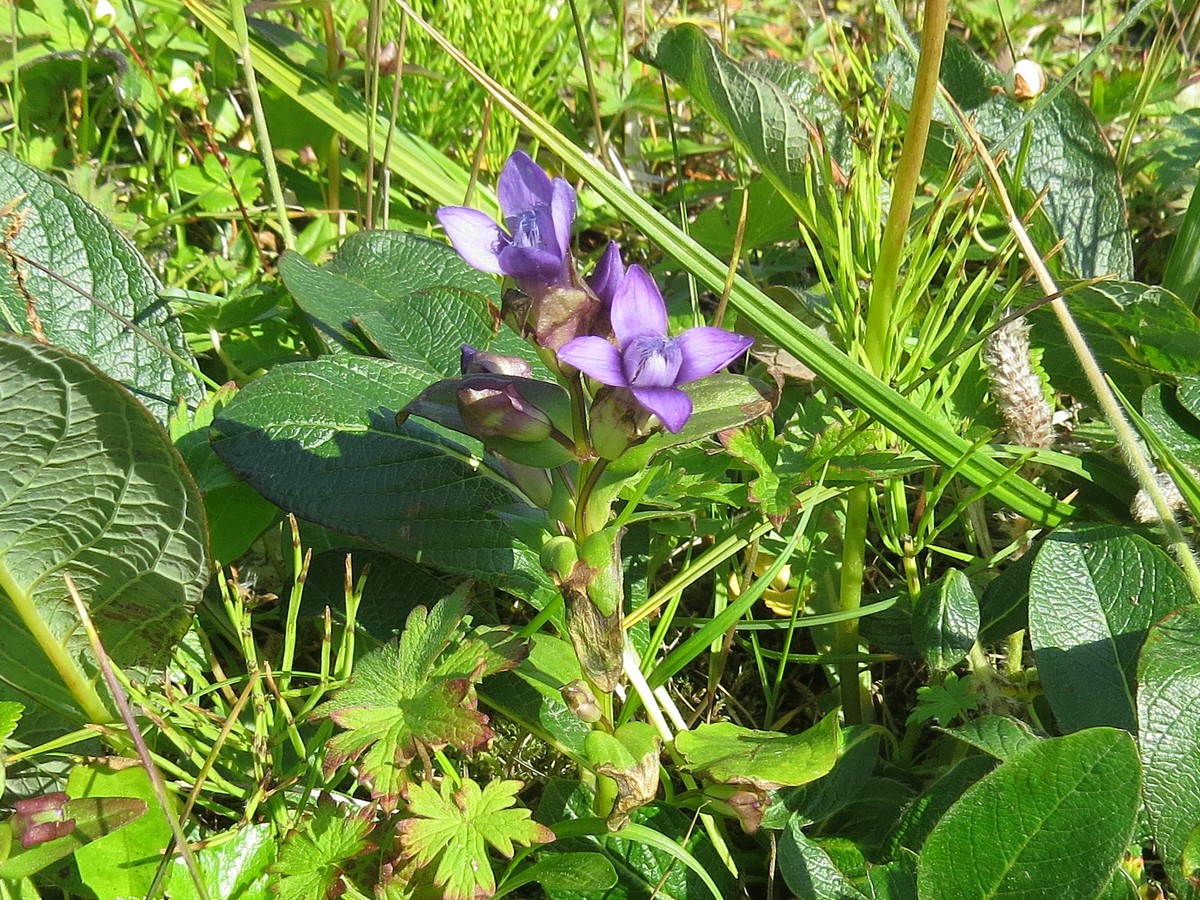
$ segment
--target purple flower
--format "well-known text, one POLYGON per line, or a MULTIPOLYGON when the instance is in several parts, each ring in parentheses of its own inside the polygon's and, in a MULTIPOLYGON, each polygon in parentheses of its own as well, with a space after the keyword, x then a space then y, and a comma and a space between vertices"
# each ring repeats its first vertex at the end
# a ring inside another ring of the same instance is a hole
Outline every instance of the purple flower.
POLYGON ((616 291, 624 277, 625 271, 618 244, 614 241, 610 241, 600 259, 596 265, 592 275, 588 280, 589 289, 603 302, 606 307, 611 307, 616 291))
POLYGON ((641 405, 658 416, 668 430, 677 434, 692 414, 692 400, 679 386, 708 376, 727 365, 747 350, 753 342, 751 338, 713 327, 694 327, 673 338, 667 334, 667 314, 661 294, 653 280, 640 266, 632 265, 617 288, 611 306, 610 315, 617 346, 597 336, 579 337, 567 343, 558 353, 559 359, 606 385, 628 388, 641 405))
POLYGON ((467 263, 481 271, 512 276, 523 292, 533 295, 548 287, 568 283, 570 237, 576 210, 576 193, 562 178, 551 179, 526 153, 517 150, 507 161, 498 179, 498 194, 506 231, 483 212, 467 207, 441 207, 436 214, 455 249, 467 263))

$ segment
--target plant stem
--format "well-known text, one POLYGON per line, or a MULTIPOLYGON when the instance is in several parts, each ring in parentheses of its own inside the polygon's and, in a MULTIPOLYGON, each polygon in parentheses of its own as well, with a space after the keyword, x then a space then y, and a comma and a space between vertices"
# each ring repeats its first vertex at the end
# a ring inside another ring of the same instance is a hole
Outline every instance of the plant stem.
MULTIPOLYGON (((887 379, 890 368, 889 340, 892 330, 892 312, 898 288, 900 263, 926 148, 933 105, 936 96, 947 17, 947 0, 929 0, 925 6, 921 52, 916 75, 916 83, 901 155, 893 185, 891 200, 870 296, 864 345, 868 368, 881 379, 887 379)), ((838 608, 845 613, 861 606, 867 529, 870 512, 871 485, 865 483, 852 490, 847 502, 838 608)), ((837 665, 845 721, 852 724, 862 721, 863 710, 856 663, 844 662, 837 665)), ((838 654, 849 658, 858 652, 859 626, 856 617, 837 624, 838 654)))

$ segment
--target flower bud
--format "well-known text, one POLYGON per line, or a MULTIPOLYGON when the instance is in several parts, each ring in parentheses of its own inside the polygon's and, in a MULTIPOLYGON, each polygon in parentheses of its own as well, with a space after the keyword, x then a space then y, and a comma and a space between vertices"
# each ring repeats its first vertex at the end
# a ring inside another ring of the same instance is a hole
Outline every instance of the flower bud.
POLYGON ((510 375, 528 378, 532 377, 531 365, 525 360, 515 356, 508 356, 479 351, 467 343, 461 346, 461 371, 463 375, 486 373, 487 374, 510 375))
POLYGON ((1035 99, 1042 94, 1046 86, 1046 78, 1044 70, 1041 65, 1031 59, 1020 59, 1013 66, 1007 76, 1007 91, 1010 97, 1019 101, 1035 99))
POLYGON ((546 540, 541 549, 540 560, 543 569, 561 582, 565 581, 570 578, 578 557, 578 549, 573 538, 563 535, 555 535, 546 540))
POLYGON ((627 389, 606 387, 597 392, 590 413, 590 429, 592 448, 601 459, 618 460, 631 446, 644 440, 648 433, 645 429, 650 417, 627 389))
POLYGON ((94 26, 98 28, 110 28, 116 23, 116 9, 110 0, 95 0, 91 7, 91 20, 94 26))
POLYGON ((585 584, 587 595, 603 616, 610 616, 622 611, 623 599, 623 585, 620 561, 620 530, 609 527, 588 536, 583 542, 579 551, 580 562, 588 568, 590 576, 585 584))
POLYGON ((494 386, 462 387, 457 392, 458 410, 469 433, 485 441, 489 438, 500 437, 524 443, 537 443, 551 437, 554 429, 548 416, 534 405, 528 403, 512 383, 494 386))
POLYGON ((66 805, 70 799, 65 792, 57 792, 15 802, 15 813, 11 821, 14 833, 19 839, 23 848, 27 850, 38 845, 72 833, 75 828, 75 820, 66 816, 66 805))
POLYGON ((582 679, 577 679, 561 687, 560 692, 569 709, 576 717, 589 724, 593 724, 599 721, 603 714, 590 687, 582 679))
POLYGON ((501 313, 506 323, 519 333, 534 340, 539 346, 556 351, 574 338, 590 334, 604 308, 601 302, 588 288, 571 285, 553 285, 540 290, 535 297, 518 291, 506 292, 501 313))
POLYGON ((545 468, 525 465, 499 455, 496 456, 512 483, 524 493, 531 503, 542 509, 547 509, 554 500, 554 485, 550 472, 545 468))

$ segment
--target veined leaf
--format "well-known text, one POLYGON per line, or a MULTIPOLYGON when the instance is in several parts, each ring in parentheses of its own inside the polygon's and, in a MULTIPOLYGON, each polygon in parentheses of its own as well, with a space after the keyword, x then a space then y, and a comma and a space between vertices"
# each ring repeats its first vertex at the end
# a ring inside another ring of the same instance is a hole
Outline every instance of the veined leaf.
POLYGON ((189 369, 193 362, 182 331, 160 294, 161 286, 136 248, 93 207, 60 182, 0 152, 0 226, 9 235, 0 241, 0 329, 42 338, 87 359, 111 377, 125 384, 164 424, 180 399, 195 404, 202 396, 199 380, 189 369))
POLYGON ((348 815, 329 799, 323 799, 319 804, 315 815, 303 828, 290 833, 280 848, 278 860, 270 866, 270 871, 280 876, 277 889, 280 900, 319 900, 340 895, 344 886, 338 883, 342 874, 355 859, 373 848, 367 838, 375 825, 369 810, 348 815))
POLYGON ((0 335, 0 570, 0 681, 65 715, 109 722, 111 716, 93 685, 94 661, 62 576, 70 574, 87 604, 109 655, 119 664, 154 663, 183 636, 208 575, 205 526, 200 496, 162 427, 126 391, 87 363, 59 349, 14 336, 0 335))

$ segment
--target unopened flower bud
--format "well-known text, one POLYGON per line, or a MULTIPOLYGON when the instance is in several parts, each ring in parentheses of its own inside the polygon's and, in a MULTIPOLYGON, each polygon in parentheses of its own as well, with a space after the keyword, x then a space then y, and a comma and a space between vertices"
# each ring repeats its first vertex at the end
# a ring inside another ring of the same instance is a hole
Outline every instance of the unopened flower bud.
POLYGON ((523 492, 532 504, 542 509, 548 509, 554 498, 554 485, 549 469, 526 465, 498 455, 498 459, 512 483, 523 492))
POLYGON ((470 434, 483 440, 494 437, 501 437, 525 443, 536 443, 550 438, 554 430, 550 420, 545 413, 524 399, 514 385, 508 383, 495 386, 461 387, 457 393, 459 413, 470 434))
POLYGON ((1031 59, 1020 59, 1013 66, 1007 76, 1007 91, 1010 97, 1019 101, 1035 99, 1046 89, 1046 78, 1044 70, 1041 65, 1031 59))
POLYGON ((540 346, 556 351, 575 337, 590 334, 603 309, 600 301, 590 290, 570 285, 540 286, 535 297, 515 290, 505 294, 502 312, 505 321, 515 330, 532 339, 540 346))
POLYGON ((461 348, 461 371, 464 375, 480 373, 532 377, 532 369, 527 361, 519 357, 494 354, 477 350, 469 344, 463 344, 461 348))
POLYGON ((95 27, 102 28, 110 28, 116 23, 116 9, 110 0, 96 0, 91 7, 91 19, 95 27))
POLYGON ((306 145, 297 152, 297 161, 301 166, 308 167, 314 166, 319 161, 315 149, 310 145, 306 145))
POLYGON ((399 59, 398 46, 395 40, 391 40, 380 47, 378 59, 378 70, 381 75, 395 75, 399 68, 399 59))
POLYGON ((572 713, 584 722, 591 724, 598 722, 603 714, 591 689, 583 680, 577 679, 561 687, 560 692, 564 701, 572 713))
POLYGON ((43 843, 73 833, 76 821, 66 816, 66 808, 69 798, 65 792, 57 792, 15 802, 15 813, 11 821, 14 833, 18 836, 22 846, 26 850, 43 843))

